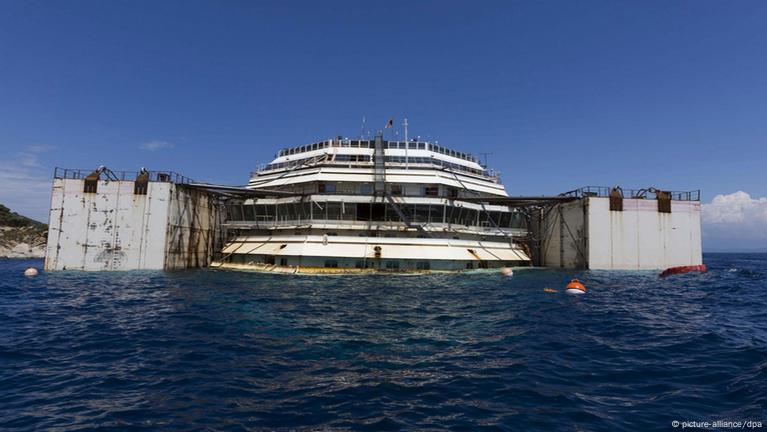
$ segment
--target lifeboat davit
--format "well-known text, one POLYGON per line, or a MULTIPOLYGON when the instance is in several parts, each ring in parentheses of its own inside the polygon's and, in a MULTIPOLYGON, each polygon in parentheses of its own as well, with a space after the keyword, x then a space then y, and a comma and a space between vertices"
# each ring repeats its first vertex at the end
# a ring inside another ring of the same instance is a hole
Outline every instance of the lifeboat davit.
POLYGON ((586 287, 577 279, 572 279, 568 285, 566 286, 565 293, 570 294, 585 294, 587 291, 586 287))
POLYGON ((669 267, 659 274, 659 277, 665 277, 677 274, 682 274, 697 271, 704 273, 707 272, 707 268, 705 264, 700 264, 702 265, 684 266, 669 267))

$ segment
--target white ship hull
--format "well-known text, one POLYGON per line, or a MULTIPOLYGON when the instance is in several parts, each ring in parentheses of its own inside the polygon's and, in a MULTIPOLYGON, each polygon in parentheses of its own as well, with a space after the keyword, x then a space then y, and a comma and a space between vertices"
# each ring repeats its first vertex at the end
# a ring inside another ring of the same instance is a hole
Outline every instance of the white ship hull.
POLYGON ((509 266, 529 265, 530 258, 519 244, 509 242, 438 238, 333 236, 321 235, 297 235, 279 234, 272 236, 240 236, 233 239, 223 251, 224 260, 218 264, 223 267, 242 268, 288 272, 323 273, 385 271, 419 272, 430 271, 458 271, 509 266))

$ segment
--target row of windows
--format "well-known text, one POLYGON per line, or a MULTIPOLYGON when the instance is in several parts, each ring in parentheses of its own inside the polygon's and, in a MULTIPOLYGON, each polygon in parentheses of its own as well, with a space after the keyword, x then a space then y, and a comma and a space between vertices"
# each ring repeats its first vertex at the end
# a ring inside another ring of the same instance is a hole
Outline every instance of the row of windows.
POLYGON ((289 148, 283 149, 277 154, 278 157, 296 154, 330 147, 330 141, 324 141, 320 142, 307 145, 289 148))
MULTIPOLYGON (((416 261, 406 260, 402 261, 394 259, 360 259, 355 261, 355 268, 359 269, 372 268, 378 268, 390 270, 406 269, 431 270, 431 263, 428 261, 416 261)), ((488 268, 490 263, 487 261, 480 261, 476 262, 467 262, 463 265, 465 269, 483 268, 488 268)), ((258 262, 262 262, 266 264, 273 265, 277 262, 274 255, 267 255, 256 258, 258 262)), ((323 264, 325 268, 340 268, 339 259, 326 259, 323 264)), ((289 266, 289 259, 286 257, 279 257, 279 266, 289 266)), ((512 266, 515 262, 496 262, 493 266, 512 266)), ((240 255, 247 258, 252 262, 252 259, 246 255, 240 255)), ((234 261, 239 256, 235 254, 234 261)))
POLYGON ((339 162, 373 162, 373 155, 352 155, 340 154, 335 156, 333 160, 339 162))
MULTIPOLYGON (((305 202, 301 203, 240 205, 227 205, 227 221, 252 221, 268 223, 273 222, 304 221, 379 221, 401 222, 400 214, 390 204, 378 203, 351 203, 329 202, 324 203, 305 202)), ((525 219, 521 212, 502 212, 492 211, 488 212, 460 207, 435 204, 399 204, 399 209, 411 222, 424 223, 440 223, 495 228, 525 228, 525 219)))
MULTIPOLYGON (((458 164, 453 163, 431 157, 415 157, 395 156, 385 156, 385 162, 389 163, 406 164, 404 163, 413 164, 429 165, 446 168, 458 171, 468 172, 473 174, 487 176, 487 171, 475 169, 458 164)), ((371 163, 373 159, 372 155, 335 155, 334 162, 354 162, 371 163)), ((302 165, 315 157, 309 157, 292 161, 270 164, 265 167, 264 171, 293 167, 302 165)))
POLYGON ((389 141, 386 146, 390 149, 405 149, 407 144, 407 149, 427 149, 434 152, 469 161, 476 162, 475 158, 470 154, 448 149, 437 145, 423 142, 410 142, 408 143, 400 141, 389 141))
MULTIPOLYGON (((365 195, 373 195, 373 185, 369 183, 343 182, 337 183, 328 183, 320 182, 318 183, 307 184, 300 188, 291 191, 298 194, 309 194, 313 193, 326 194, 365 195)), ((460 196, 458 188, 446 187, 441 188, 436 185, 429 185, 425 186, 413 185, 407 186, 407 190, 402 184, 388 183, 387 188, 388 192, 394 196, 404 196, 403 191, 407 191, 407 196, 420 196, 437 197, 442 196, 456 200, 460 196)))
POLYGON ((487 176, 487 172, 483 170, 479 170, 453 163, 431 157, 409 157, 407 158, 403 156, 386 156, 385 162, 392 163, 406 164, 406 160, 408 164, 427 164, 459 171, 469 172, 474 174, 487 176))
MULTIPOLYGON (((335 146, 355 148, 374 148, 376 142, 369 140, 355 140, 344 139, 335 141, 329 140, 302 146, 283 149, 277 154, 277 157, 287 156, 320 149, 335 146)), ((437 145, 424 142, 414 141, 407 142, 403 141, 384 141, 384 147, 391 149, 404 149, 423 150, 427 149, 434 152, 474 162, 477 160, 470 154, 448 149, 437 145)))

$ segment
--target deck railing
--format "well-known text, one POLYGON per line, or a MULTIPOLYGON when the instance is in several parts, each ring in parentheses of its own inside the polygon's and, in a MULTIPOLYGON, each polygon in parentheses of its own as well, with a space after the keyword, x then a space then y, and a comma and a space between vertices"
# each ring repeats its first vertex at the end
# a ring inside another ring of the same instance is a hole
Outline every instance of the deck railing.
MULTIPOLYGON (((146 171, 149 175, 148 177, 150 182, 191 183, 195 183, 192 179, 173 171, 146 171)), ((73 169, 56 167, 54 170, 54 179, 83 179, 98 170, 90 169, 73 169)), ((105 168, 100 175, 100 179, 116 181, 135 181, 142 171, 113 171, 105 168)))
MULTIPOLYGON (((367 221, 324 219, 301 219, 273 220, 275 219, 266 220, 261 219, 244 221, 228 220, 223 225, 231 229, 256 229, 297 228, 318 228, 331 226, 337 229, 351 228, 355 227, 368 229, 388 231, 395 233, 408 227, 404 222, 391 220, 381 221, 367 221)), ((469 225, 433 222, 413 222, 414 225, 419 225, 430 231, 447 232, 469 232, 484 235, 526 235, 528 230, 524 227, 507 227, 499 228, 488 226, 469 225)))
MULTIPOLYGON (((328 166, 337 167, 360 168, 374 168, 374 161, 345 161, 323 160, 311 162, 297 161, 289 163, 287 162, 279 164, 260 165, 254 170, 250 174, 252 178, 273 172, 288 171, 300 167, 304 168, 328 166)), ((489 170, 485 173, 477 172, 478 170, 469 169, 457 164, 453 164, 437 159, 433 159, 428 162, 418 162, 410 161, 407 165, 404 161, 400 162, 394 162, 386 161, 385 165, 387 169, 401 169, 408 165, 418 168, 428 168, 447 169, 462 174, 469 174, 496 183, 500 183, 500 172, 493 170, 489 170)))
MULTIPOLYGON (((585 186, 580 188, 560 194, 560 196, 569 196, 578 198, 587 197, 609 197, 613 187, 599 186, 585 186)), ((630 189, 617 188, 621 193, 623 198, 630 199, 657 199, 657 192, 662 191, 656 188, 630 189)), ((692 190, 690 191, 663 191, 670 193, 671 200, 678 201, 700 201, 700 190, 692 190)))

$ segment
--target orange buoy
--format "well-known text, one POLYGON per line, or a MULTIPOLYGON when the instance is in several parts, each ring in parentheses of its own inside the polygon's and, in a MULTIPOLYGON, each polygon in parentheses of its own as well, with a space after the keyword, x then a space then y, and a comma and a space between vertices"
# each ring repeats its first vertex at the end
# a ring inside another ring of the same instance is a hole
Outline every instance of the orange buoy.
POLYGON ((566 287, 565 292, 569 294, 583 294, 587 292, 586 287, 577 279, 572 279, 566 287))

